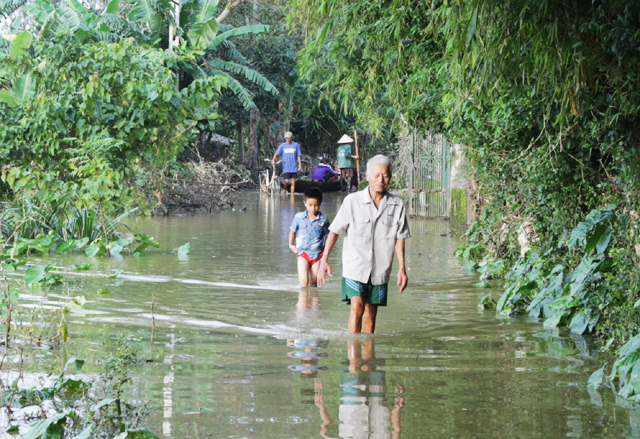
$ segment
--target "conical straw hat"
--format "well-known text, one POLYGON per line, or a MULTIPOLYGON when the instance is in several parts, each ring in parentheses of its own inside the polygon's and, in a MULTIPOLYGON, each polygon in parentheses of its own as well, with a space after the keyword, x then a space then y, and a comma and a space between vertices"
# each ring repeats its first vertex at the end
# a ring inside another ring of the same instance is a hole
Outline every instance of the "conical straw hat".
POLYGON ((350 143, 354 141, 352 138, 345 134, 345 135, 341 136, 343 137, 337 142, 340 143, 350 143))

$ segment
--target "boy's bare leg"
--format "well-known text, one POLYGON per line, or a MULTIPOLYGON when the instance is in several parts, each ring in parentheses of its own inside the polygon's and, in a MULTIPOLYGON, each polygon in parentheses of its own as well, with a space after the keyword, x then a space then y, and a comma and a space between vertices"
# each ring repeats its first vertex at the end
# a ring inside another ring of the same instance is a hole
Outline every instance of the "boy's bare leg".
POLYGON ((378 305, 374 304, 364 304, 364 312, 362 316, 362 329, 361 327, 363 333, 369 333, 374 334, 377 313, 378 305))
POLYGON ((292 178, 291 181, 291 194, 294 195, 295 189, 295 185, 296 179, 292 178))
POLYGON ((357 296, 350 298, 351 304, 351 310, 348 324, 350 333, 360 333, 362 329, 362 321, 364 309, 365 306, 362 298, 357 296))
POLYGON ((317 284, 317 276, 320 263, 318 260, 317 262, 313 264, 310 268, 310 272, 309 283, 310 286, 316 286, 317 284))
POLYGON ((309 264, 307 260, 302 257, 297 257, 297 266, 298 272, 299 284, 305 286, 309 285, 309 264))

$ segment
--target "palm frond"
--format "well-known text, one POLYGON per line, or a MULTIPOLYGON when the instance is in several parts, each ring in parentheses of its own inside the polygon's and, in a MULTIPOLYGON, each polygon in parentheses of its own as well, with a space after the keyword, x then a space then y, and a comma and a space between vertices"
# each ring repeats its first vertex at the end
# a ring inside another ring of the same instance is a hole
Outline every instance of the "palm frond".
POLYGON ((229 72, 243 76, 248 80, 261 87, 265 90, 277 95, 278 91, 276 88, 268 79, 258 72, 247 67, 233 62, 224 61, 216 59, 206 61, 213 68, 229 72))
POLYGON ((121 37, 117 34, 112 32, 99 31, 95 31, 91 34, 95 36, 97 40, 104 42, 115 42, 119 41, 121 37))
POLYGON ((250 34, 258 34, 267 32, 270 30, 270 26, 264 25, 250 25, 244 26, 238 28, 234 28, 218 35, 212 40, 209 46, 209 50, 216 50, 222 43, 224 41, 232 37, 236 37, 245 35, 250 34))
POLYGON ((70 32, 76 30, 80 25, 82 19, 78 12, 70 7, 65 5, 61 5, 57 10, 57 16, 60 26, 65 30, 70 32))
POLYGON ((52 38, 57 32, 58 26, 59 28, 59 23, 56 16, 57 15, 54 10, 45 20, 41 27, 39 34, 39 39, 48 38, 52 38))
POLYGON ((247 65, 249 64, 248 60, 237 50, 235 44, 230 41, 226 40, 222 42, 220 47, 219 52, 222 56, 229 60, 240 64, 247 65))
POLYGON ((0 0, 0 14, 6 18, 7 18, 25 4, 27 3, 27 0, 0 0))
POLYGON ((228 87, 233 93, 241 102, 246 111, 256 107, 251 94, 241 83, 228 73, 218 69, 205 69, 205 70, 209 76, 218 75, 226 78, 228 87))

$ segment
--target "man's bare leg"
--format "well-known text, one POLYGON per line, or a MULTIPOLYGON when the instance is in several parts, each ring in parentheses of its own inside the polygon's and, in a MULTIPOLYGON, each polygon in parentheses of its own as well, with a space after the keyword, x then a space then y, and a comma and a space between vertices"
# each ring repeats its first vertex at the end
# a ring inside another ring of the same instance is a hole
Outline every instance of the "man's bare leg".
POLYGON ((376 319, 378 305, 374 304, 365 304, 364 307, 364 312, 362 316, 362 332, 374 334, 376 319))
POLYGON ((357 296, 351 297, 351 310, 348 324, 350 333, 360 333, 362 329, 362 320, 364 309, 364 303, 362 298, 357 296))
POLYGON ((292 182, 291 185, 291 194, 294 195, 295 189, 295 185, 296 179, 292 178, 291 181, 292 182))
POLYGON ((285 179, 284 181, 284 185, 282 191, 283 194, 286 194, 287 192, 287 188, 286 190, 288 183, 289 185, 289 179, 285 179))
MULTIPOLYGON (((300 285, 305 286, 309 285, 309 264, 306 259, 302 257, 297 257, 297 266, 299 282, 300 285)), ((316 271, 317 274, 317 268, 316 271)))

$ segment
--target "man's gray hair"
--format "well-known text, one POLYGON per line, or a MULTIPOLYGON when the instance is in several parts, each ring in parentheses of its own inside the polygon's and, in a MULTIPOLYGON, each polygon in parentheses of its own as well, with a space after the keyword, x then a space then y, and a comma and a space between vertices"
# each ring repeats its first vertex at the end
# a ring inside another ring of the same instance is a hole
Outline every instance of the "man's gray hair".
POLYGON ((368 160, 366 167, 366 173, 370 173, 373 167, 377 165, 384 165, 388 167, 389 173, 391 176, 392 172, 392 167, 391 162, 389 158, 385 156, 380 154, 375 156, 368 160))

